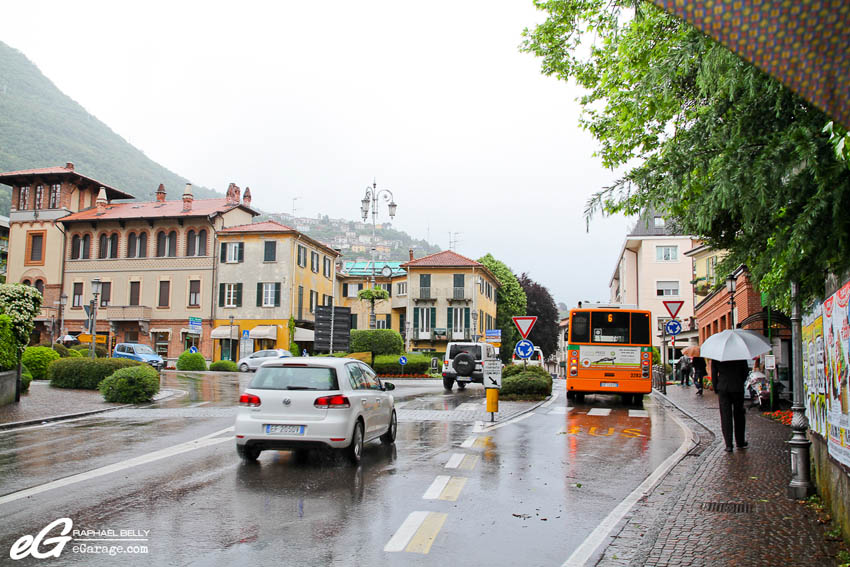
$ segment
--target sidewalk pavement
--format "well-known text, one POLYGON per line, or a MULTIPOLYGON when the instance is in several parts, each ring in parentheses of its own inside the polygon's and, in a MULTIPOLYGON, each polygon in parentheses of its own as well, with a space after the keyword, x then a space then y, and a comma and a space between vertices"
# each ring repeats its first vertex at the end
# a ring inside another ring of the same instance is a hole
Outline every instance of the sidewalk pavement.
POLYGON ((33 381, 30 385, 29 391, 22 394, 20 402, 0 406, 0 429, 12 427, 31 422, 38 423, 51 420, 60 417, 98 412, 126 405, 118 403, 106 403, 98 390, 84 390, 55 388, 51 387, 47 381, 33 381))
POLYGON ((786 488, 790 481, 790 451, 786 442, 791 436, 790 428, 764 417, 755 409, 747 410, 746 431, 750 447, 727 454, 720 430, 718 398, 714 392, 707 390, 701 398, 692 387, 672 385, 667 388, 667 399, 656 393, 652 396, 655 403, 677 407, 696 419, 682 418, 699 438, 698 444, 647 496, 640 500, 597 564, 601 566, 835 566, 839 543, 826 537, 827 528, 818 522, 817 514, 810 507, 786 497, 786 488))

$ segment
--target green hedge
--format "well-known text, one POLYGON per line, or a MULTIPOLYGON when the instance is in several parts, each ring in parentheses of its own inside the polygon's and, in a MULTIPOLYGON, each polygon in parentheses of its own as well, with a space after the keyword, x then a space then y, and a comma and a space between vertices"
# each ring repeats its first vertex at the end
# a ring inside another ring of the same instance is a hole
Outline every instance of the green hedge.
POLYGON ((389 329, 376 329, 374 330, 352 330, 350 334, 350 343, 349 350, 352 352, 372 352, 375 356, 392 354, 401 355, 404 351, 404 346, 402 338, 399 332, 389 329))
POLYGON ((383 355, 375 356, 372 366, 375 371, 380 375, 393 374, 427 374, 430 368, 431 356, 415 353, 409 353, 405 355, 409 362, 403 366, 399 364, 399 355, 383 355))
POLYGON ((80 351, 72 349, 68 349, 68 353, 67 357, 70 358, 77 358, 84 357, 84 354, 80 351))
POLYGON ((210 364, 209 369, 210 371, 233 372, 237 372, 238 370, 237 364, 235 362, 228 360, 220 360, 210 364))
POLYGON ((22 371, 21 375, 22 383, 22 391, 28 391, 30 384, 33 379, 32 374, 26 366, 22 366, 22 371))
POLYGON ((524 372, 539 376, 542 378, 547 378, 552 379, 550 373, 540 366, 530 366, 526 367, 522 364, 509 364, 504 367, 502 373, 503 378, 519 374, 524 372))
MULTIPOLYGON (((535 371, 528 371, 524 372, 514 373, 505 377, 503 372, 502 384, 500 396, 533 397, 544 397, 550 395, 552 390, 552 377, 547 373, 542 373, 535 371)), ((542 368, 534 367, 538 370, 542 370, 542 368)))
POLYGON ((160 382, 159 373, 147 364, 117 370, 99 383, 99 389, 107 402, 131 403, 140 403, 150 401, 160 388, 160 382))
POLYGON ((51 363, 48 368, 47 376, 52 386, 64 388, 97 389, 101 381, 119 369, 142 365, 142 363, 124 358, 92 359, 81 357, 60 359, 51 363))
POLYGON ((59 354, 49 347, 38 346, 26 348, 21 359, 22 363, 28 367, 34 379, 44 379, 47 374, 47 370, 50 363, 61 358, 59 354))
POLYGON ((17 368, 18 358, 18 347, 17 339, 12 326, 12 319, 8 315, 2 314, 0 317, 0 371, 12 370, 17 368))
MULTIPOLYGON (((71 349, 80 352, 82 356, 89 356, 90 349, 89 345, 85 344, 81 344, 72 346, 71 349)), ((98 358, 105 358, 108 356, 108 352, 106 348, 102 346, 95 344, 95 356, 98 358)))
POLYGON ((187 350, 182 353, 179 357, 176 364, 176 369, 182 371, 207 371, 207 364, 202 354, 198 353, 192 353, 187 350))

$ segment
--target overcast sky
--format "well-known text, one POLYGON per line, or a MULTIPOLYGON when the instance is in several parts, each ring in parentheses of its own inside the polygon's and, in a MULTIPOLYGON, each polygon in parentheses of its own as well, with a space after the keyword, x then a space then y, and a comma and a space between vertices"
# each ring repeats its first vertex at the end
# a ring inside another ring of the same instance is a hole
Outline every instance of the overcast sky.
MULTIPOLYGON (((608 284, 629 224, 624 218, 594 219, 587 234, 582 214, 588 196, 614 179, 592 156, 596 143, 578 125, 578 88, 540 74, 539 60, 518 50, 523 28, 543 19, 528 0, 405 1, 241 2, 146 1, 137 3, 79 0, 68 2, 31 0, 4 4, 0 39, 29 57, 60 89, 157 162, 198 184, 223 191, 231 181, 251 188, 255 205, 267 211, 292 212, 294 197, 297 215, 357 219, 365 187, 375 179, 379 189, 390 188, 399 207, 394 226, 447 249, 450 232, 459 232, 456 251, 475 259, 488 252, 549 288, 556 301, 607 300, 608 284)), ((389 219, 383 203, 378 222, 389 219)))

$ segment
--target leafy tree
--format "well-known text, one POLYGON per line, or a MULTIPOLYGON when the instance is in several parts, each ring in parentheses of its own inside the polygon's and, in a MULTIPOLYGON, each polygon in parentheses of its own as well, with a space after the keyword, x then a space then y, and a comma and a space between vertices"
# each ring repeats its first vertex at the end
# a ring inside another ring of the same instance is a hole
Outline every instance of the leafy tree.
POLYGON ((518 279, 519 283, 526 295, 527 301, 526 315, 539 317, 528 338, 543 350, 544 359, 557 352, 558 328, 559 312, 552 297, 547 288, 532 280, 527 273, 523 273, 518 279))
POLYGON ((502 262, 495 258, 489 253, 477 260, 494 274, 499 281, 500 285, 496 297, 497 307, 496 328, 501 329, 501 339, 500 356, 503 362, 508 363, 511 359, 511 354, 520 337, 512 321, 512 317, 526 315, 527 299, 525 293, 514 273, 502 262))
POLYGON ((377 287, 370 289, 363 289, 358 292, 358 299, 362 301, 366 301, 370 303, 370 314, 374 312, 374 307, 376 302, 389 299, 389 294, 385 289, 377 287))
POLYGON ((588 221, 595 212, 637 214, 653 209, 668 217, 680 233, 701 235, 710 246, 730 252, 723 267, 747 264, 755 282, 774 299, 786 299, 790 281, 799 281, 803 298, 822 294, 824 272, 844 273, 850 266, 850 171, 836 156, 844 148, 823 129, 830 118, 788 89, 698 30, 642 0, 537 0, 536 7, 549 13, 546 21, 525 33, 524 50, 542 57, 542 73, 573 80, 588 91, 580 100, 584 110, 581 123, 601 143, 597 154, 605 167, 625 169, 622 178, 593 196, 585 209, 588 221))

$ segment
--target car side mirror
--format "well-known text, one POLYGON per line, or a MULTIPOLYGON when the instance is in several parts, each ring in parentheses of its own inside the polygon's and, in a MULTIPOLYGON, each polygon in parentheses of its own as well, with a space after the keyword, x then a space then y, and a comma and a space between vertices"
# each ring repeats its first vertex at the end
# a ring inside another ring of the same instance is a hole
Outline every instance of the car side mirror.
POLYGON ((387 382, 383 382, 383 387, 381 388, 385 391, 391 391, 395 389, 395 388, 394 384, 387 382))

